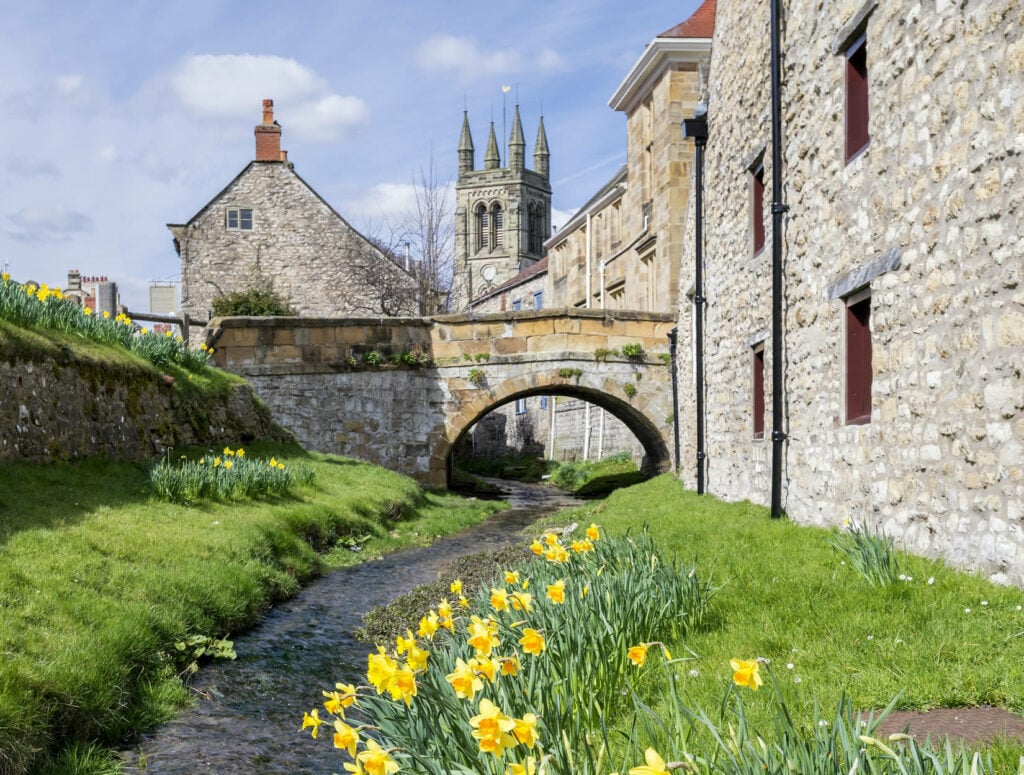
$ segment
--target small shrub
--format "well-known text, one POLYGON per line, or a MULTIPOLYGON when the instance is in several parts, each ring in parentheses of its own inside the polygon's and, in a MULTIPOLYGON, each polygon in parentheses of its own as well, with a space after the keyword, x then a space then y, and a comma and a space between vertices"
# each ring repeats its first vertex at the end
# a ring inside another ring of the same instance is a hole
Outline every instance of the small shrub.
POLYGON ((212 302, 212 312, 215 317, 240 316, 293 316, 294 312, 287 300, 273 289, 272 284, 268 283, 216 296, 212 302))
POLYGON ((616 356, 620 355, 618 349, 596 348, 594 352, 595 360, 600 362, 605 361, 610 357, 616 356))
POLYGON ((632 360, 643 360, 645 353, 642 343, 630 343, 622 346, 621 351, 622 356, 632 360))
POLYGON ((382 362, 383 356, 375 350, 371 350, 363 354, 363 362, 370 366, 377 366, 382 362))
POLYGON ((478 363, 483 362, 488 362, 490 358, 490 353, 484 352, 480 352, 482 353, 478 353, 474 356, 474 360, 478 363))
POLYGON ((637 394, 638 390, 635 384, 631 383, 626 383, 623 387, 623 391, 629 398, 633 398, 637 394))
POLYGON ((576 368, 560 368, 557 373, 560 378, 577 380, 581 377, 583 373, 582 369, 576 368))
POLYGON ((482 387, 486 382, 486 376, 483 370, 479 368, 471 368, 468 373, 467 380, 472 384, 478 387, 482 387))
POLYGON ((671 359, 671 355, 668 353, 658 353, 657 357, 665 366, 670 365, 671 359))

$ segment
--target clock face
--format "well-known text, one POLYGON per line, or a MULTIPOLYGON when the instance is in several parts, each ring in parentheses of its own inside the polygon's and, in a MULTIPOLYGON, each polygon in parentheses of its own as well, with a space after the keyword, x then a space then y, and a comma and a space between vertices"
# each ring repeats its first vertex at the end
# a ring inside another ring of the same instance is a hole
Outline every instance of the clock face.
POLYGON ((496 269, 493 265, 489 264, 483 267, 481 271, 481 275, 485 281, 489 282, 493 281, 496 275, 496 269))

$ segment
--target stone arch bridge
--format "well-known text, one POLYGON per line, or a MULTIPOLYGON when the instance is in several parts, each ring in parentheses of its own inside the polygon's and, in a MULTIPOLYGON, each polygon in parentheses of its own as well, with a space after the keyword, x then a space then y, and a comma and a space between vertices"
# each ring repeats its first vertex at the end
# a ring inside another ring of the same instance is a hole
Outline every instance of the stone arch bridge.
POLYGON ((671 466, 672 398, 668 335, 676 320, 668 314, 562 309, 424 318, 330 319, 224 317, 211 321, 208 342, 215 348, 214 365, 246 377, 277 419, 309 449, 360 458, 412 476, 429 486, 447 486, 452 449, 475 422, 499 405, 533 395, 567 395, 601 406, 625 423, 645 448, 644 470, 653 474, 671 466))

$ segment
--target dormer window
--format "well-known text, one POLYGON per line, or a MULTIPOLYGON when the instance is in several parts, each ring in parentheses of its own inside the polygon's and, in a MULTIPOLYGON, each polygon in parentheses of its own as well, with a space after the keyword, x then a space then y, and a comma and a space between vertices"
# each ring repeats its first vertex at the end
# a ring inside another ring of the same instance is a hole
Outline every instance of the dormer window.
POLYGON ((226 212, 226 226, 227 230, 232 230, 249 231, 253 230, 253 210, 248 208, 228 208, 226 212))

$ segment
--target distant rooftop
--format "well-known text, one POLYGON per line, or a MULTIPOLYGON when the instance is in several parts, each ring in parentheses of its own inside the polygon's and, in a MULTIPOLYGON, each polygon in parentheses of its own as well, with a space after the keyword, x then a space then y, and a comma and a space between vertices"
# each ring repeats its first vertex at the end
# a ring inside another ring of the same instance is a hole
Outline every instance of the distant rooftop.
POLYGON ((659 38, 679 37, 690 38, 712 38, 714 30, 717 0, 705 0, 702 4, 688 19, 660 34, 659 38))

